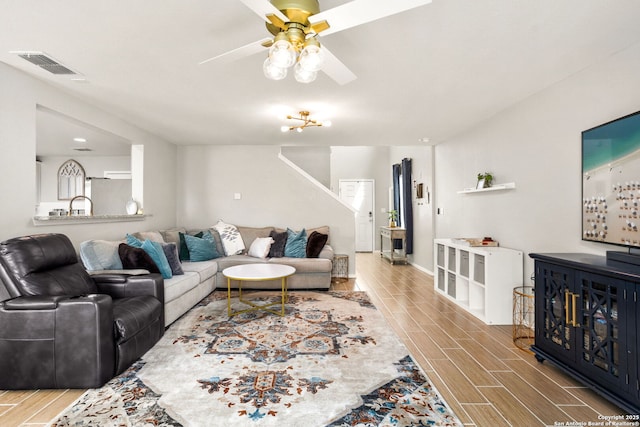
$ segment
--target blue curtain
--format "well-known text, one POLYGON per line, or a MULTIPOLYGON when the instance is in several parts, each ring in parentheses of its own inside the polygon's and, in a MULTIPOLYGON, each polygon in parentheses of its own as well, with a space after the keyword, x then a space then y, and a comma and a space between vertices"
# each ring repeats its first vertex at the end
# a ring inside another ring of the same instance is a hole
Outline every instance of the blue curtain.
MULTIPOLYGON (((392 166, 393 180, 393 208, 398 214, 397 225, 401 226, 402 222, 401 211, 400 184, 401 166, 400 164, 395 164, 392 166)), ((393 240, 393 249, 402 249, 402 240, 393 240)))
MULTIPOLYGON (((405 250, 407 254, 413 254, 413 222, 412 199, 412 159, 404 158, 401 164, 394 164, 392 169, 393 175, 393 207, 398 213, 398 226, 402 227, 406 229, 406 246, 405 250), (400 184, 402 179, 402 187, 400 184)), ((394 249, 402 249, 402 240, 395 240, 393 244, 394 249)))

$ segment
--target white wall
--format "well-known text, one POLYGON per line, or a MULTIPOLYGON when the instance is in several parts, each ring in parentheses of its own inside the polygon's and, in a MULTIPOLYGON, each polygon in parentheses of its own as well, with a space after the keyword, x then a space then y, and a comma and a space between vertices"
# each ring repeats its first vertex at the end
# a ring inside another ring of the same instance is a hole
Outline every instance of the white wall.
POLYGON ((379 227, 388 224, 388 216, 386 212, 388 205, 388 189, 391 184, 391 168, 389 164, 389 147, 379 146, 332 146, 330 159, 331 165, 331 189, 335 194, 339 194, 339 179, 373 179, 375 183, 375 208, 374 217, 375 221, 374 234, 375 249, 380 250, 379 227))
MULTIPOLYGON (((444 212, 436 217, 436 237, 474 237, 491 236, 503 246, 522 250, 527 255, 532 252, 588 252, 602 254, 614 247, 581 241, 581 131, 640 109, 640 45, 636 45, 534 95, 475 128, 435 147, 436 176, 436 206, 444 212), (477 172, 493 172, 495 183, 516 182, 517 189, 508 191, 474 194, 456 194, 461 189, 475 186, 477 172)), ((533 262, 525 255, 524 284, 530 284, 529 278, 533 271, 533 262)))
POLYGON ((325 190, 303 177, 295 170, 279 159, 280 148, 275 146, 188 146, 178 148, 178 196, 177 219, 179 225, 192 229, 210 227, 220 219, 235 225, 260 227, 265 226, 288 227, 296 230, 326 225, 330 226, 330 242, 336 253, 349 254, 350 272, 355 272, 355 222, 353 213, 325 190), (235 198, 236 193, 240 195, 240 199, 235 198))
POLYGON ((301 168, 324 186, 330 188, 331 171, 330 162, 331 148, 326 146, 284 146, 280 148, 282 154, 301 168))
POLYGON ((68 235, 75 244, 91 238, 112 239, 120 238, 127 232, 145 229, 159 229, 175 226, 176 169, 175 164, 176 146, 152 135, 67 93, 4 64, 0 62, 0 145, 3 161, 3 178, 0 182, 0 195, 2 199, 3 211, 0 222, 0 240, 22 235, 45 232, 60 232, 68 235), (144 212, 152 216, 141 222, 45 226, 34 226, 32 222, 36 201, 36 178, 35 169, 36 147, 36 105, 41 105, 126 138, 134 144, 144 144, 144 212))
POLYGON ((410 158, 412 162, 412 184, 423 183, 425 195, 421 200, 416 199, 416 189, 412 188, 413 225, 414 229, 413 248, 413 254, 408 255, 409 262, 419 268, 433 274, 433 245, 434 231, 433 202, 432 194, 433 190, 434 160, 432 146, 417 145, 413 146, 390 147, 388 170, 390 178, 393 164, 401 163, 403 158, 410 158), (429 198, 427 198, 427 192, 429 192, 429 198))
MULTIPOLYGON (((131 156, 77 156, 72 159, 76 161, 84 168, 86 177, 104 177, 104 171, 131 171, 131 156)), ((39 160, 41 160, 41 202, 54 202, 58 201, 58 186, 57 177, 60 166, 71 158, 67 156, 41 156, 39 160)), ((69 201, 67 199, 66 204, 68 208, 69 201)))

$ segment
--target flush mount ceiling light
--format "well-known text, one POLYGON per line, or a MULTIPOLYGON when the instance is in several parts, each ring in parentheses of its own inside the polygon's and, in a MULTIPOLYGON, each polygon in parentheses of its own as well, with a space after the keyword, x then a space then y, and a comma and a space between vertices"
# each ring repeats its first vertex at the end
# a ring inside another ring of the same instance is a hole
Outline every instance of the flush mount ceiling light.
POLYGON ((342 86, 356 79, 355 74, 327 49, 326 43, 320 44, 318 38, 364 24, 431 3, 432 0, 353 0, 321 12, 318 0, 239 0, 266 21, 267 28, 274 37, 258 40, 200 62, 202 64, 221 59, 228 60, 235 60, 264 51, 264 47, 269 47, 269 54, 263 65, 263 71, 268 78, 276 80, 284 79, 292 66, 297 81, 307 83, 314 81, 319 70, 342 86))
POLYGON ((286 119, 301 121, 303 124, 288 126, 285 125, 280 128, 282 132, 294 131, 301 132, 308 127, 322 127, 320 126, 328 127, 332 126, 330 121, 319 122, 315 120, 309 118, 310 113, 307 111, 299 111, 299 117, 288 115, 286 119))

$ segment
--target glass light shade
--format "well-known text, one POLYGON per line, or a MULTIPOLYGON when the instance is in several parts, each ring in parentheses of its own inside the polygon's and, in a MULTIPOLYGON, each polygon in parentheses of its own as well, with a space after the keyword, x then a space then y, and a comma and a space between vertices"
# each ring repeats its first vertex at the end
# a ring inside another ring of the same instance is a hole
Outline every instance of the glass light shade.
POLYGON ((285 133, 286 132, 290 131, 290 127, 288 126, 281 126, 281 132, 285 133))
POLYGON ((270 58, 267 58, 264 62, 263 67, 263 71, 266 77, 273 80, 280 80, 284 79, 287 75, 287 68, 282 68, 275 65, 271 62, 270 58))
POLYGON ((327 121, 323 121, 322 124, 323 127, 330 127, 332 126, 332 122, 328 120, 327 121))
POLYGON ((317 71, 309 71, 305 69, 298 62, 294 68, 295 74, 295 78, 298 82, 303 83, 308 83, 312 82, 316 79, 317 75, 317 71))
POLYGON ((302 68, 308 71, 319 71, 323 65, 324 59, 324 55, 323 51, 320 46, 312 44, 305 47, 302 51, 298 62, 302 68))
POLYGON ((288 40, 280 39, 276 40, 269 50, 269 57, 272 63, 276 66, 283 68, 287 68, 291 66, 295 63, 296 59, 296 52, 292 44, 288 40))
POLYGON ((303 132, 303 128, 299 127, 297 129, 296 127, 296 131, 299 133, 302 133, 303 132))

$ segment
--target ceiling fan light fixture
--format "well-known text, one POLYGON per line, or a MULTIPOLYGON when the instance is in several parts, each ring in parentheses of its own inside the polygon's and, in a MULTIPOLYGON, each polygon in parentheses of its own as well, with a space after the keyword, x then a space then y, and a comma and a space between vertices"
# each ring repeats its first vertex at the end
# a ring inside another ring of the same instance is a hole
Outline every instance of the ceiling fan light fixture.
POLYGON ((316 80, 317 75, 317 71, 310 71, 302 67, 301 63, 299 61, 294 68, 294 75, 297 82, 304 83, 310 83, 316 80))
POLYGON ((272 80, 280 80, 284 79, 287 75, 287 68, 278 67, 271 62, 270 58, 267 58, 263 64, 263 69, 264 75, 268 78, 272 80))
POLYGON ((324 53, 321 47, 319 42, 314 38, 310 38, 305 42, 305 46, 300 54, 298 61, 301 67, 308 71, 319 71, 322 67, 324 60, 324 53))
POLYGON ((282 32, 277 35, 273 44, 269 50, 269 58, 272 64, 281 68, 287 68, 293 65, 296 61, 297 53, 292 43, 289 41, 285 32, 282 32))

